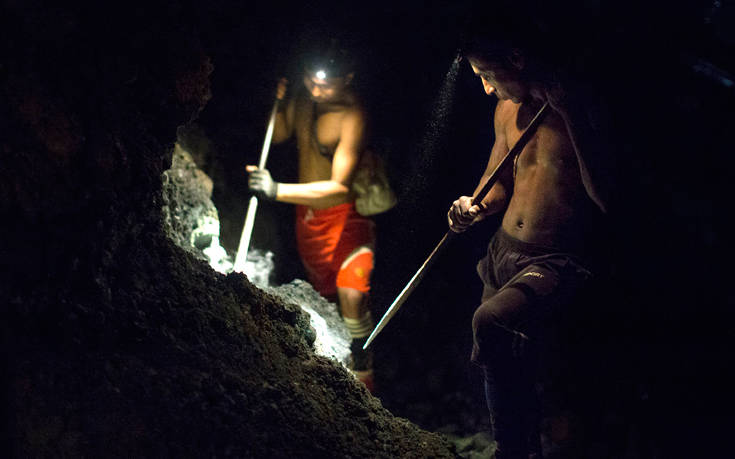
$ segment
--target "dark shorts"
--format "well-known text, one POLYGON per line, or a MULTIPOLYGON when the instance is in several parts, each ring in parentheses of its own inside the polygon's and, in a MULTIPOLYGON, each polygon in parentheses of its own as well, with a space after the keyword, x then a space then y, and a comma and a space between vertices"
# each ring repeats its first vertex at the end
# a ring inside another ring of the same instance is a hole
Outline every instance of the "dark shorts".
MULTIPOLYGON (((550 314, 579 290, 593 275, 577 255, 553 248, 521 241, 509 235, 501 228, 495 234, 488 247, 487 255, 478 263, 477 271, 484 284, 482 299, 483 304, 505 288, 517 288, 525 294, 528 300, 528 315, 540 318, 550 314)), ((520 321, 524 323, 533 322, 533 317, 521 317, 520 321)), ((521 323, 504 323, 509 328, 521 327, 521 323)))

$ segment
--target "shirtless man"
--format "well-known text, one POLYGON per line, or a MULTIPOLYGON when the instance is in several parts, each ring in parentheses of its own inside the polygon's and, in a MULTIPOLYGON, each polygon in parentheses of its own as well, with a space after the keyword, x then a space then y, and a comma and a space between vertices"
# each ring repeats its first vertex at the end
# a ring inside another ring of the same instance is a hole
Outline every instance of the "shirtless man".
MULTIPOLYGON (((309 280, 317 291, 331 301, 338 301, 342 316, 352 336, 352 371, 372 392, 373 388, 372 355, 361 348, 374 325, 367 303, 373 266, 374 222, 356 212, 351 184, 365 147, 366 114, 350 85, 355 76, 349 58, 342 50, 333 48, 306 63, 302 88, 298 88, 289 100, 282 102, 274 128, 273 143, 281 143, 295 135, 298 152, 299 183, 280 183, 273 181, 268 170, 259 170, 254 166, 248 166, 250 190, 263 198, 296 205, 296 226, 297 246, 309 280)), ((286 91, 286 80, 280 80, 277 96, 283 101, 286 91)))
MULTIPOLYGON (((486 169, 473 194, 477 194, 499 162, 519 139, 522 131, 547 100, 554 109, 547 111, 536 132, 480 203, 472 204, 472 196, 462 196, 453 203, 447 215, 451 231, 462 232, 474 223, 490 215, 502 212, 502 223, 489 245, 487 255, 477 266, 484 285, 482 302, 474 314, 472 360, 485 370, 486 395, 498 447, 497 458, 528 458, 541 453, 535 416, 533 387, 540 343, 545 343, 555 312, 569 302, 591 276, 591 268, 586 258, 595 234, 594 225, 605 208, 591 196, 598 196, 580 171, 586 170, 567 127, 567 112, 550 98, 550 89, 533 77, 523 56, 518 50, 497 48, 490 51, 480 47, 465 53, 473 71, 481 80, 485 93, 499 97, 494 116, 495 139, 486 169)), ((568 439, 556 438, 561 443, 568 439)))

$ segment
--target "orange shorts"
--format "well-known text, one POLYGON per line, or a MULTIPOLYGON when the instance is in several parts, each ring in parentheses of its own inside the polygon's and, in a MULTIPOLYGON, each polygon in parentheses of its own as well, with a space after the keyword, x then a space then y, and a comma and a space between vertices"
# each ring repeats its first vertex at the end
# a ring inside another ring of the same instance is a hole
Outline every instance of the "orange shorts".
POLYGON ((320 294, 327 297, 336 295, 338 287, 352 288, 367 294, 370 289, 370 279, 374 262, 373 248, 375 239, 374 232, 374 222, 356 212, 354 203, 345 203, 330 208, 318 210, 303 206, 296 206, 296 233, 298 250, 306 271, 309 281, 320 294))

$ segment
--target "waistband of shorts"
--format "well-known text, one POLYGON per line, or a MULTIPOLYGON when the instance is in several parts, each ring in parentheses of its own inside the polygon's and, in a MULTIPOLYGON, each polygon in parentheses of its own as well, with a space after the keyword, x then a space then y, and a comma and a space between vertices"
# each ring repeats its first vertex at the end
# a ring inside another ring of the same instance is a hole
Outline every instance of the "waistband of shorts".
POLYGON ((297 215, 304 215, 311 210, 311 214, 315 217, 339 215, 341 214, 350 213, 355 209, 355 205, 354 201, 350 201, 345 203, 340 204, 330 207, 322 209, 315 209, 308 206, 296 205, 296 211, 297 215))
POLYGON ((573 256, 578 252, 567 247, 556 247, 523 241, 516 238, 507 233, 501 226, 497 231, 495 235, 496 240, 501 243, 505 247, 516 252, 531 256, 538 256, 557 253, 573 256))

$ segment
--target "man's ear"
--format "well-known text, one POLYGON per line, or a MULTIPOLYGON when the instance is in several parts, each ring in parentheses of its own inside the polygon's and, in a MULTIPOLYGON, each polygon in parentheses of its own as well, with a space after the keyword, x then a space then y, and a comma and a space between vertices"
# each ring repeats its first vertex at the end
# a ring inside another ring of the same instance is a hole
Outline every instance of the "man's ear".
POLYGON ((519 49, 516 48, 512 50, 510 55, 509 60, 516 70, 523 70, 525 67, 525 58, 519 49))

